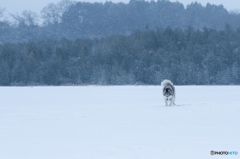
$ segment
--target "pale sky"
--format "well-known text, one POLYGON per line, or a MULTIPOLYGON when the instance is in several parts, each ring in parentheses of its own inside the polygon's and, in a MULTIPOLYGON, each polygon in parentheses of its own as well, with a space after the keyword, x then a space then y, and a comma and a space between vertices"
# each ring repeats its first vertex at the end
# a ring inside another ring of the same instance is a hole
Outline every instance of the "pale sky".
MULTIPOLYGON (((38 14, 39 14, 43 7, 50 3, 56 3, 60 1, 61 0, 0 0, 0 8, 4 8, 6 9, 5 14, 11 13, 13 14, 20 13, 24 10, 30 10, 35 12, 38 14)), ((216 4, 218 5, 223 4, 226 9, 229 10, 240 10, 240 0, 198 0, 196 1, 204 5, 208 2, 211 4, 216 4)), ((186 5, 192 3, 190 2, 195 2, 195 0, 169 0, 172 1, 177 1, 184 4, 186 7, 186 5)), ((127 3, 130 1, 128 0, 110 0, 113 2, 122 2, 127 3)), ((84 1, 93 2, 104 2, 107 0, 86 0, 84 1)), ((81 1, 79 0, 74 0, 77 1, 81 1)), ((83 1, 85 0, 81 0, 83 1)))

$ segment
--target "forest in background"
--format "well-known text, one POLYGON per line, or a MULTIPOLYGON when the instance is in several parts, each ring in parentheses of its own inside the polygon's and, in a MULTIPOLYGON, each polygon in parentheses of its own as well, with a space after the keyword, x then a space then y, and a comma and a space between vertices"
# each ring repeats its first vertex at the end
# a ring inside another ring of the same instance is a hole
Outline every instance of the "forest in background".
POLYGON ((82 39, 70 40, 66 39, 58 40, 45 40, 36 42, 10 43, 0 44, 0 85, 87 85, 91 84, 98 85, 123 85, 138 84, 159 85, 163 79, 171 79, 174 83, 179 85, 190 84, 204 85, 215 84, 240 84, 240 29, 234 29, 230 26, 226 25, 224 30, 218 31, 213 29, 205 28, 201 30, 190 27, 185 30, 168 28, 162 29, 154 29, 138 30, 129 35, 114 35, 99 39, 82 39))
POLYGON ((222 6, 208 4, 204 6, 196 2, 189 5, 185 8, 181 3, 164 0, 154 1, 131 0, 128 4, 107 2, 103 3, 74 2, 65 0, 57 4, 50 4, 44 8, 41 15, 44 20, 42 25, 37 24, 37 15, 30 11, 25 11, 20 15, 11 15, 15 20, 14 24, 2 19, 0 23, 0 85, 5 86, 46 85, 131 85, 136 84, 159 85, 163 79, 169 79, 178 85, 193 84, 202 85, 219 84, 240 84, 240 15, 236 13, 230 13, 222 6))

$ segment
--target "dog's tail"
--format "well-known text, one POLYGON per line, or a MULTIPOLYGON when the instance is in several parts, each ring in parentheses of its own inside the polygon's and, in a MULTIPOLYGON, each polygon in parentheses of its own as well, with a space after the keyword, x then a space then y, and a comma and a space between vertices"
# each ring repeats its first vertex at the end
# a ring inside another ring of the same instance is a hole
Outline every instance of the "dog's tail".
POLYGON ((164 86, 169 84, 172 85, 174 84, 169 80, 166 79, 161 82, 161 86, 164 86))

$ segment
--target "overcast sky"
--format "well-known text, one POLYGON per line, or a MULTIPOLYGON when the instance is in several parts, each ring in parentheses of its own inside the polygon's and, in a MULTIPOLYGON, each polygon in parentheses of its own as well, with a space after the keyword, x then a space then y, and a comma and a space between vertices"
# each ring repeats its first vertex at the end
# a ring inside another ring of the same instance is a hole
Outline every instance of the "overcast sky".
MULTIPOLYGON (((56 3, 60 1, 61 0, 0 0, 0 8, 4 8, 6 9, 6 13, 10 13, 14 14, 16 13, 20 13, 24 10, 29 10, 37 12, 39 14, 43 7, 50 3, 56 3)), ((212 4, 218 4, 216 5, 223 4, 226 9, 231 10, 240 10, 240 0, 196 0, 198 2, 204 5, 208 2, 212 4)), ((186 6, 188 4, 189 4, 194 1, 195 3, 195 0, 170 0, 171 1, 177 1, 182 3, 186 6)), ((104 2, 107 0, 86 0, 84 1, 93 2, 104 2)), ((113 2, 124 2, 126 3, 130 1, 128 0, 110 0, 113 2)), ((76 0, 74 1, 78 1, 80 0, 76 0)))

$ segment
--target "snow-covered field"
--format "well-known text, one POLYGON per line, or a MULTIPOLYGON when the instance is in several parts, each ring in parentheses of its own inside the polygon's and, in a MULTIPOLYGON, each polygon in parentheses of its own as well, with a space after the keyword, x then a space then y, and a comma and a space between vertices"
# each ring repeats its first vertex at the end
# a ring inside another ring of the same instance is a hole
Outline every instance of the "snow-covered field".
POLYGON ((240 158, 240 154, 229 156, 211 156, 210 151, 236 151, 240 152, 240 86, 176 86, 177 95, 176 102, 179 106, 167 107, 163 105, 162 86, 76 86, 74 87, 0 87, 0 159, 189 159, 240 158))

